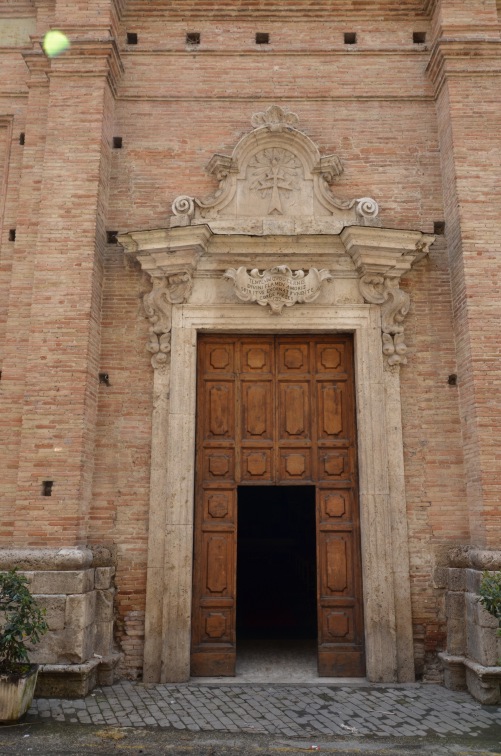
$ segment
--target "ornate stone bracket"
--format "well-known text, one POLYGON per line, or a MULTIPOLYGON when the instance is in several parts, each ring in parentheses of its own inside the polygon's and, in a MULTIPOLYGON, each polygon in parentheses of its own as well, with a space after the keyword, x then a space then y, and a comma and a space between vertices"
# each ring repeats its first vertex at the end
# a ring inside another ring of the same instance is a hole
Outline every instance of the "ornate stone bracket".
POLYGON ((179 304, 187 300, 191 292, 192 286, 192 277, 189 271, 185 270, 159 278, 153 278, 153 290, 144 296, 143 300, 144 310, 150 322, 150 335, 147 348, 152 354, 151 362, 154 369, 165 367, 170 352, 171 304, 179 304))
POLYGON ((193 275, 200 257, 206 250, 211 233, 205 225, 192 228, 158 229, 134 232, 118 235, 118 241, 124 248, 126 255, 140 263, 142 270, 148 273, 152 280, 152 290, 143 297, 144 311, 150 322, 149 337, 147 348, 152 354, 151 362, 154 370, 165 369, 169 364, 171 321, 171 313, 172 305, 185 303, 191 294, 193 282, 193 275))
POLYGON ((382 350, 389 367, 407 363, 407 348, 404 338, 404 321, 410 309, 410 296, 399 288, 401 276, 426 255, 435 238, 418 232, 399 231, 386 229, 376 231, 372 228, 345 228, 341 235, 346 250, 351 257, 359 276, 359 289, 366 303, 381 305, 382 350))
POLYGON ((298 302, 312 302, 319 296, 323 281, 334 278, 327 269, 319 270, 312 267, 307 274, 302 270, 292 271, 290 267, 285 265, 280 265, 260 272, 257 268, 251 270, 249 274, 245 267, 227 269, 223 277, 234 281, 236 296, 243 301, 254 301, 263 306, 269 305, 273 314, 280 315, 284 306, 289 307, 298 302))
POLYGON ((381 325, 382 331, 383 353, 387 358, 388 365, 407 364, 407 359, 405 355, 407 347, 404 341, 404 329, 403 322, 410 308, 410 296, 399 288, 399 280, 388 277, 368 275, 362 277, 359 282, 360 291, 367 302, 381 305, 381 325))

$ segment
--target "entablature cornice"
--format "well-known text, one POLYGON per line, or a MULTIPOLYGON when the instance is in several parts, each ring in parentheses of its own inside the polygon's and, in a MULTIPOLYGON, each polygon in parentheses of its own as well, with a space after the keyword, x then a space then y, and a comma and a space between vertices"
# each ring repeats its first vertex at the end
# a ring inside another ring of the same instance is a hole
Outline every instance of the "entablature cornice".
POLYGON ((484 76, 501 75, 501 38, 481 39, 476 37, 468 38, 439 37, 436 41, 432 49, 429 62, 426 70, 435 87, 436 92, 440 91, 445 80, 449 78, 471 76, 484 76))
POLYGON ((32 36, 33 49, 22 53, 30 72, 35 65, 46 73, 49 78, 58 77, 107 77, 112 91, 116 96, 117 86, 119 81, 124 72, 124 68, 115 38, 111 36, 108 27, 93 27, 89 30, 65 27, 61 29, 70 40, 71 45, 63 55, 50 59, 46 57, 42 50, 42 37, 32 36), (43 65, 37 61, 46 61, 43 65))
POLYGON ((117 240, 124 248, 126 254, 139 262, 143 270, 153 277, 161 277, 182 270, 189 270, 192 275, 198 263, 200 256, 207 251, 209 242, 213 234, 208 225, 199 225, 173 228, 165 228, 137 231, 133 231, 118 235, 117 240))
POLYGON ((310 270, 322 280, 358 279, 359 297, 369 304, 380 305, 381 311, 382 348, 389 367, 406 362, 403 322, 410 308, 410 296, 399 288, 400 278, 427 254, 435 237, 420 232, 357 226, 346 226, 340 234, 327 235, 279 236, 246 237, 241 234, 215 234, 207 224, 130 232, 118 235, 118 240, 127 255, 133 257, 152 278, 153 290, 144 297, 144 306, 151 324, 151 336, 148 348, 153 354, 152 363, 154 367, 165 367, 170 344, 170 305, 186 302, 191 294, 193 281, 200 266, 202 278, 217 281, 230 278, 228 272, 240 275, 243 281, 250 261, 250 276, 258 280, 264 275, 287 276, 293 280, 306 276, 310 270))

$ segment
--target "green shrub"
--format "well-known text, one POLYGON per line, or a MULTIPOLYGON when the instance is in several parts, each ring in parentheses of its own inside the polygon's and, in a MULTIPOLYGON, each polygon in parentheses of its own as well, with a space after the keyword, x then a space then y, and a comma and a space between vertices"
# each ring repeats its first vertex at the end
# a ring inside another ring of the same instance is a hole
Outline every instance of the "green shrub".
POLYGON ((49 629, 45 620, 45 610, 40 608, 27 587, 27 579, 18 573, 16 567, 8 572, 0 573, 0 674, 25 673, 29 668, 28 648, 25 643, 33 644, 38 642, 40 638, 49 629))
MULTIPOLYGON (((486 610, 498 620, 501 622, 501 572, 490 572, 484 571, 482 577, 479 590, 480 601, 486 610)), ((501 627, 497 632, 501 638, 501 627)))

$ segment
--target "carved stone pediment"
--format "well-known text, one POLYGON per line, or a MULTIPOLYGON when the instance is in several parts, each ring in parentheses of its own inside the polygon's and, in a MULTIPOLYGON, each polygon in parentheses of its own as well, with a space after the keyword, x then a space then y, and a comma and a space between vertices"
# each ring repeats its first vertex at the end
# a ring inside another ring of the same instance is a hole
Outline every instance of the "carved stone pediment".
POLYGON ((271 233, 339 233, 343 227, 350 225, 379 225, 377 202, 370 197, 339 199, 331 190, 330 186, 343 171, 340 159, 335 155, 321 156, 317 147, 309 137, 297 128, 299 120, 297 114, 285 112, 279 106, 272 106, 263 112, 255 114, 252 119, 254 130, 244 136, 235 147, 231 156, 214 155, 206 169, 218 182, 218 188, 211 196, 204 198, 180 196, 173 202, 171 226, 208 223, 213 231, 266 234, 271 233))

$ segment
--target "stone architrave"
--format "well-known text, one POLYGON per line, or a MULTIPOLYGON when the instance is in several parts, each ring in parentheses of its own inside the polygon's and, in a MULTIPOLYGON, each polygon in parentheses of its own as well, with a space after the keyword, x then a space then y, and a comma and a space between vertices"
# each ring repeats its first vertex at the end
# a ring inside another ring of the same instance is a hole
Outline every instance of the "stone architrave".
POLYGON ((273 314, 281 315, 284 306, 289 307, 297 303, 312 302, 319 296, 323 281, 333 279, 332 273, 325 269, 311 268, 307 274, 302 270, 292 271, 288 265, 280 265, 260 272, 255 268, 248 273, 246 267, 242 266, 237 269, 231 268, 226 271, 223 277, 234 281, 236 296, 243 301, 254 301, 263 306, 269 305, 273 314))

